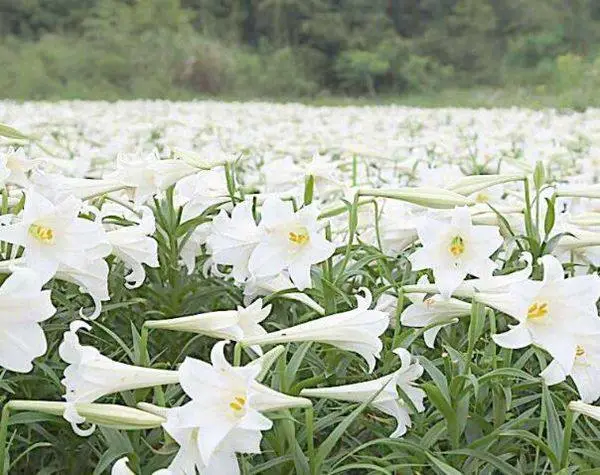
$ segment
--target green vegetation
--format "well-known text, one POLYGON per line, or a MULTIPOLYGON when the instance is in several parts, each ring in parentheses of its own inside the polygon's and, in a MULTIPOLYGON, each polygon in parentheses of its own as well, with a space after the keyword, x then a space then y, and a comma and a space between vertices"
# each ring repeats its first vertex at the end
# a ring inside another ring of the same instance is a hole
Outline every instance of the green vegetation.
POLYGON ((407 103, 432 104, 560 106, 579 108, 600 104, 596 92, 600 87, 600 53, 597 46, 600 35, 600 3, 592 0, 329 0, 34 0, 24 1, 0 0, 0 97, 20 99, 129 98, 133 97, 184 99, 202 97, 237 98, 297 99, 338 103, 341 97, 387 98, 402 95, 407 103))

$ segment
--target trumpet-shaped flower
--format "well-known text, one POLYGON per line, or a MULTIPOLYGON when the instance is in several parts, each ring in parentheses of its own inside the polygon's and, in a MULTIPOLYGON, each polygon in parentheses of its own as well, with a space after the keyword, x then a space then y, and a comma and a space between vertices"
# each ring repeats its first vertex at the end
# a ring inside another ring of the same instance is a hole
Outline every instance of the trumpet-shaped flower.
POLYGON ((414 381, 422 375, 424 369, 420 364, 412 362, 411 354, 403 348, 398 348, 394 351, 400 358, 402 367, 393 373, 374 380, 353 384, 326 388, 302 389, 301 396, 325 398, 343 401, 360 402, 360 403, 371 400, 370 405, 395 418, 398 425, 390 437, 400 437, 406 433, 407 427, 411 427, 410 415, 411 411, 411 405, 419 412, 424 411, 423 400, 426 392, 415 386, 414 381), (405 401, 403 397, 408 397, 412 403, 410 404, 405 401), (401 389, 403 394, 399 396, 397 387, 401 389))
POLYGON ((230 218, 223 209, 213 220, 211 231, 206 241, 207 247, 212 255, 212 259, 215 264, 228 265, 232 266, 231 274, 236 282, 244 282, 250 275, 248 264, 252 253, 260 241, 261 233, 252 215, 252 204, 249 200, 239 204, 233 209, 230 218))
POLYGON ((113 465, 111 469, 111 475, 136 475, 127 465, 129 461, 127 455, 117 460, 113 465))
POLYGON ((431 268, 438 288, 443 297, 448 299, 468 274, 481 278, 489 277, 497 266, 489 257, 502 243, 502 239, 496 226, 472 225, 470 213, 467 207, 454 208, 451 222, 445 222, 427 216, 417 227, 418 234, 423 247, 409 257, 414 270, 431 268))
POLYGON ((110 251, 111 247, 100 224, 89 220, 77 217, 82 206, 80 200, 71 197, 56 205, 34 191, 30 190, 26 192, 26 201, 21 221, 0 228, 0 240, 23 246, 25 250, 23 256, 26 264, 37 270, 45 281, 49 280, 56 272, 60 264, 70 265, 84 258, 98 257, 105 257, 110 251))
MULTIPOLYGON (((262 299, 259 299, 245 308, 240 306, 235 310, 218 311, 171 319, 148 321, 144 324, 149 328, 157 328, 197 333, 221 339, 239 341, 246 337, 262 336, 267 333, 260 324, 270 313, 272 306, 262 307, 262 299)), ((261 348, 257 346, 253 348, 260 354, 263 354, 261 348)))
POLYGON ((581 276, 565 279, 562 266, 556 258, 548 254, 541 258, 544 270, 543 281, 528 280, 511 285, 507 293, 489 294, 477 297, 479 301, 511 316, 520 322, 507 332, 493 336, 495 342, 502 347, 511 348, 520 348, 533 344, 544 349, 553 356, 565 374, 570 374, 576 357, 578 344, 576 334, 600 334, 600 319, 595 305, 600 295, 600 278, 595 275, 581 276))
POLYGON ((180 451, 169 468, 177 473, 193 474, 196 467, 201 473, 215 474, 226 473, 239 473, 235 459, 235 452, 252 453, 260 453, 261 431, 272 428, 272 422, 260 412, 291 407, 309 407, 311 402, 303 398, 293 397, 282 394, 263 386, 255 380, 261 369, 260 365, 250 365, 242 367, 232 367, 224 357, 224 348, 227 342, 223 341, 215 344, 211 352, 211 364, 187 357, 179 369, 181 387, 192 400, 180 407, 169 410, 164 428, 180 445, 180 451))
POLYGON ((177 182, 175 189, 175 202, 177 206, 182 206, 182 223, 201 215, 208 207, 230 200, 223 166, 209 170, 204 170, 190 176, 184 178, 177 182))
POLYGON ((591 403, 600 398, 600 334, 592 335, 576 335, 577 344, 574 363, 570 373, 567 375, 557 361, 552 361, 541 374, 547 384, 552 385, 557 384, 565 380, 567 376, 571 377, 576 386, 582 401, 586 403, 591 403))
POLYGON ((66 389, 65 400, 69 403, 64 416, 72 425, 75 432, 81 435, 89 435, 94 429, 83 431, 76 425, 84 422, 83 418, 77 414, 74 403, 92 402, 106 395, 122 391, 168 384, 174 384, 179 382, 178 372, 134 366, 114 361, 103 355, 94 347, 81 345, 77 333, 80 328, 91 329, 89 325, 81 321, 75 321, 70 324, 70 330, 64 333, 64 338, 59 347, 59 353, 62 359, 70 365, 65 369, 62 383, 66 389))
POLYGON ((41 290, 43 283, 37 273, 29 269, 15 268, 13 272, 4 282, 0 288, 0 366, 13 371, 22 372, 29 372, 32 368, 32 360, 46 352, 47 346, 46 336, 38 323, 51 317, 57 311, 51 302, 50 290, 41 290))
POLYGON ((248 345, 259 345, 291 342, 314 341, 330 344, 339 348, 359 354, 366 360, 370 373, 374 369, 376 360, 380 355, 383 346, 379 337, 385 331, 389 324, 389 318, 386 313, 378 310, 369 310, 372 299, 369 289, 362 289, 365 296, 356 295, 357 301, 357 308, 344 312, 323 317, 282 330, 251 338, 244 338, 243 342, 248 345))
MULTIPOLYGON (((469 315, 471 312, 471 304, 454 298, 444 299, 439 294, 433 295, 429 295, 422 293, 410 293, 406 294, 413 304, 404 309, 401 315, 401 324, 407 326, 420 328, 435 325, 425 331, 423 336, 427 346, 433 349, 436 336, 442 328, 454 322, 456 318, 469 315)), ((427 278, 423 276, 418 283, 425 283, 427 278)))
POLYGON ((259 245, 253 250, 248 264, 248 268, 251 274, 259 278, 278 275, 283 270, 288 270, 292 281, 300 291, 311 286, 310 270, 312 265, 323 261, 330 257, 335 251, 335 245, 326 239, 322 234, 317 220, 318 212, 317 208, 313 205, 305 207, 294 213, 291 204, 275 198, 268 198, 262 208, 262 217, 259 228, 263 231, 259 245))
POLYGON ((126 287, 131 288, 136 288, 142 285, 146 275, 142 263, 154 268, 159 266, 158 255, 158 247, 157 243, 151 236, 155 231, 155 220, 151 210, 146 207, 142 208, 143 215, 139 224, 131 226, 126 226, 106 232, 108 240, 112 246, 112 253, 126 264, 131 269, 131 273, 124 278, 127 282, 126 287))

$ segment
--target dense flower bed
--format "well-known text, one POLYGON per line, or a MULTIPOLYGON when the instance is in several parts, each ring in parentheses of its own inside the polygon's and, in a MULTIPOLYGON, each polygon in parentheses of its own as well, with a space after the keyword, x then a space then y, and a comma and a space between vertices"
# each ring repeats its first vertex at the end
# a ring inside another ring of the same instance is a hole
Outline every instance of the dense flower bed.
POLYGON ((2 416, 0 423, 0 465, 7 473, 63 473, 249 474, 424 473, 456 474, 591 473, 599 465, 600 409, 593 405, 600 397, 600 319, 598 315, 600 250, 599 167, 600 111, 566 115, 554 111, 372 108, 312 108, 299 105, 143 102, 103 103, 69 102, 61 103, 0 103, 0 308, 2 416))

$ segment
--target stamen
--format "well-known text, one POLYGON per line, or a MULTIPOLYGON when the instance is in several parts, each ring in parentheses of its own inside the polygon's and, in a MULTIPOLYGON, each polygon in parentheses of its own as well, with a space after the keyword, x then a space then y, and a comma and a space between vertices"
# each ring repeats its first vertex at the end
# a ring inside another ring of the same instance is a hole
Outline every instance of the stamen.
POLYGON ((28 231, 31 236, 40 241, 45 243, 49 243, 53 242, 54 238, 54 234, 52 229, 38 224, 31 224, 28 231))
POLYGON ((548 312, 548 307, 547 303, 538 302, 534 302, 528 309, 527 316, 529 319, 539 319, 547 316, 548 312))
POLYGON ((449 248, 450 253, 455 257, 457 257, 463 254, 465 250, 464 240, 460 236, 456 236, 452 238, 449 248))
POLYGON ((581 357, 585 355, 586 353, 584 346, 578 345, 576 347, 576 357, 581 357))
POLYGON ((294 243, 299 245, 303 245, 307 243, 309 241, 309 237, 308 230, 304 229, 301 229, 296 232, 289 232, 288 235, 289 240, 294 243))

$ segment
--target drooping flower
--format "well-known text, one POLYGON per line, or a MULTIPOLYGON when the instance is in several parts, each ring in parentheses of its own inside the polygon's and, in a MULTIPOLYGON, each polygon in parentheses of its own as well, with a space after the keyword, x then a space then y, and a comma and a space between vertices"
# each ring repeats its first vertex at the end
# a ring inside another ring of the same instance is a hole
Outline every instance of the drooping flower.
POLYGON ((442 221, 427 216, 418 226, 418 234, 423 247, 409 257, 414 270, 426 269, 431 268, 435 279, 435 283, 443 297, 448 299, 468 274, 481 278, 490 277, 497 266, 489 257, 503 243, 497 226, 473 225, 469 211, 467 207, 454 208, 451 222, 442 221))
POLYGON ((82 204, 80 200, 71 197, 56 205, 32 190, 27 190, 26 195, 25 207, 20 221, 10 225, 0 227, 0 240, 23 246, 25 250, 23 256, 26 264, 39 272, 45 282, 53 276, 61 264, 71 265, 83 258, 100 258, 106 256, 110 251, 111 247, 107 240, 106 235, 99 223, 78 217, 82 204))
POLYGON ((566 374, 570 374, 576 357, 578 341, 575 334, 600 334, 600 319, 595 305, 600 295, 600 278, 596 275, 587 275, 565 279, 563 267, 556 258, 550 255, 544 255, 541 259, 544 271, 543 281, 528 280, 511 285, 507 293, 487 294, 483 296, 477 296, 478 300, 487 305, 503 312, 516 319, 519 323, 506 332, 492 336, 494 340, 500 346, 508 348, 521 348, 533 344, 545 349, 553 357, 566 374))
POLYGON ((400 358, 402 367, 393 373, 371 381, 327 388, 303 389, 300 394, 304 396, 333 399, 342 401, 363 402, 371 400, 370 405, 395 418, 397 422, 397 427, 389 437, 400 437, 406 433, 407 427, 411 427, 410 413, 412 407, 403 398, 407 396, 418 413, 424 411, 423 400, 426 392, 415 386, 414 381, 422 375, 423 367, 418 363, 413 363, 411 354, 405 348, 398 348, 394 351, 400 358), (403 395, 398 395, 397 386, 402 390, 403 395))
POLYGON ((357 295, 357 308, 344 312, 323 317, 288 328, 261 336, 243 339, 243 343, 250 345, 261 345, 294 342, 313 341, 330 344, 339 348, 359 354, 366 360, 370 373, 374 369, 376 360, 380 355, 383 346, 379 337, 385 331, 389 324, 389 318, 386 313, 378 310, 369 310, 372 299, 369 289, 361 289, 366 296, 357 295))
POLYGON ((268 198, 262 206, 260 227, 262 231, 260 242, 252 252, 248 264, 248 268, 251 274, 259 278, 278 275, 283 270, 288 270, 291 280, 300 291, 311 286, 310 270, 312 265, 328 259, 335 252, 335 245, 323 237, 318 220, 318 209, 312 205, 303 208, 296 212, 292 209, 291 204, 275 198, 268 198))
POLYGON ((66 393, 64 397, 68 404, 64 416, 72 425, 75 432, 81 435, 90 435, 94 427, 84 431, 77 426, 85 421, 76 411, 75 404, 83 402, 92 402, 106 395, 122 391, 168 384, 174 384, 179 382, 178 372, 136 366, 114 361, 103 355, 94 347, 81 345, 76 331, 82 328, 91 329, 89 325, 81 321, 75 321, 70 324, 70 330, 64 333, 63 341, 59 347, 60 357, 70 365, 65 369, 62 383, 66 389, 66 393))
POLYGON ((0 366, 7 369, 18 372, 29 372, 32 368, 32 360, 46 352, 47 346, 46 337, 39 323, 53 316, 56 310, 51 302, 50 290, 42 290, 43 281, 33 270, 21 268, 14 268, 12 273, 0 287, 0 366))
POLYGON ((206 241, 207 247, 212 256, 212 260, 216 264, 233 266, 231 274, 236 282, 244 282, 250 275, 248 264, 252 253, 260 241, 261 233, 252 215, 252 204, 249 200, 235 206, 231 213, 231 217, 223 210, 213 219, 210 233, 206 241))

